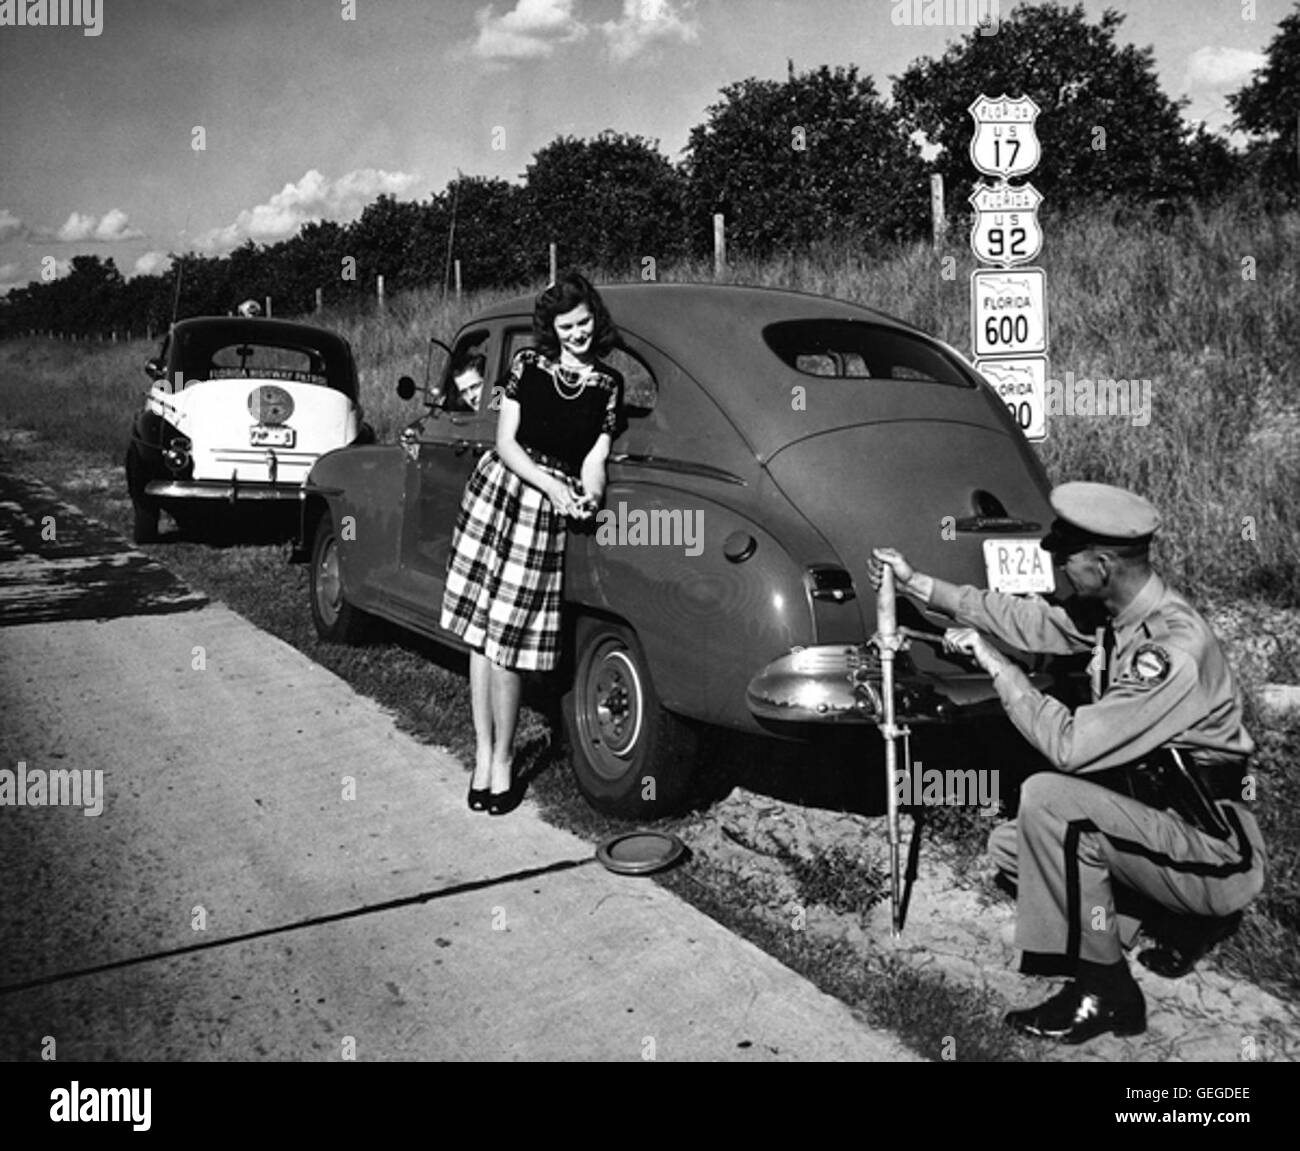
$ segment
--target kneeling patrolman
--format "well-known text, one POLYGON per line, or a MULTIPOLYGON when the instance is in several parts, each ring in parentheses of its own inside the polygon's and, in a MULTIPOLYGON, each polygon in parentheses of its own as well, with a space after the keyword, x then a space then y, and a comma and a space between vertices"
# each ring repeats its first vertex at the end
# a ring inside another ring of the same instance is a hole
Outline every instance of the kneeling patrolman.
POLYGON ((1064 606, 950 583, 919 573, 893 548, 875 549, 868 569, 878 589, 884 563, 892 567, 899 590, 964 625, 946 633, 947 645, 972 657, 990 676, 1011 722, 1055 770, 1033 774, 1022 787, 1018 819, 993 831, 989 853, 1017 887, 1016 945, 1022 950, 1022 973, 1072 977, 1059 993, 1036 1008, 1009 1012, 1005 1022, 1024 1033, 1077 1044, 1107 1031, 1129 1036, 1145 1030, 1145 1001, 1123 954, 1116 902, 1132 893, 1164 910, 1162 926, 1147 926, 1158 944, 1138 956, 1146 967, 1169 978, 1185 974, 1210 947, 1234 929, 1244 908, 1263 887, 1265 856, 1259 828, 1243 800, 1254 795, 1245 778, 1254 743, 1244 728, 1240 694, 1219 642, 1204 619, 1151 569, 1148 550, 1160 517, 1148 500, 1122 489, 1097 483, 1068 483, 1053 490, 1050 501, 1058 517, 1042 543, 1082 601, 1098 601, 1108 620, 1100 638, 1084 633, 1064 606), (1023 671, 980 633, 1032 654, 1093 651, 1093 702, 1073 710, 1034 688, 1023 671))

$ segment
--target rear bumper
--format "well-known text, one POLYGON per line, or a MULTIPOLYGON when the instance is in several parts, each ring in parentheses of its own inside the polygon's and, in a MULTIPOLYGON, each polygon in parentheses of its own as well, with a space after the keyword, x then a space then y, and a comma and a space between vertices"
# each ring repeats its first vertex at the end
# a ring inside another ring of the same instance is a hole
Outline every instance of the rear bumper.
POLYGON ((152 481, 145 486, 145 494, 154 499, 213 500, 222 500, 232 503, 251 501, 263 502, 268 501, 295 502, 300 499, 302 489, 300 484, 285 485, 254 482, 242 483, 235 481, 152 481))
MULTIPOLYGON (((834 644, 796 648, 770 663, 749 682, 746 701, 753 716, 762 724, 879 724, 883 717, 881 672, 878 654, 872 645, 834 644)), ((948 724, 969 722, 1004 714, 990 676, 973 674, 940 677, 917 671, 904 654, 895 660, 895 705, 897 722, 913 724, 948 724)), ((1053 678, 1041 672, 1029 675, 1035 686, 1046 690, 1053 678)))

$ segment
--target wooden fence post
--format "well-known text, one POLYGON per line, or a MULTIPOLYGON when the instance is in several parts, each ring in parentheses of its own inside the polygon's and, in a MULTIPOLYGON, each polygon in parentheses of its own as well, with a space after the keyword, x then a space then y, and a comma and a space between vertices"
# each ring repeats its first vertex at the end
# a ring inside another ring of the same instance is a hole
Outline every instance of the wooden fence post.
POLYGON ((932 246, 936 250, 941 248, 946 237, 947 223, 944 202, 944 193, 943 178, 941 174, 935 173, 930 176, 931 217, 932 227, 932 246))
POLYGON ((726 253, 725 222, 723 213, 714 213, 713 219, 714 269, 714 279, 720 279, 725 272, 726 264, 726 253))
POLYGON ((461 260, 457 257, 454 262, 454 277, 455 293, 458 303, 461 299, 462 291, 462 277, 461 260))
POLYGON ((555 284, 557 280, 557 246, 554 241, 549 244, 549 284, 555 284))
POLYGON ((385 310, 385 297, 384 278, 383 274, 378 274, 376 280, 377 300, 377 304, 380 311, 385 310))

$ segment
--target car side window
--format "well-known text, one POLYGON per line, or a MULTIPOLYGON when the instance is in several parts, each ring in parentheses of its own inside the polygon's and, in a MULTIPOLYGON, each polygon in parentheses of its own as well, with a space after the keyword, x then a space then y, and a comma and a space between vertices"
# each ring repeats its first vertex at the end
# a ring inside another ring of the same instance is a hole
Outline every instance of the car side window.
POLYGON ((658 396, 658 384, 651 369, 641 359, 625 348, 616 348, 603 357, 604 362, 621 374, 624 381, 623 403, 626 417, 632 419, 646 416, 654 409, 658 396))
POLYGON ((907 331, 854 320, 793 320, 769 325, 762 333, 768 348, 787 365, 806 375, 836 379, 913 381, 968 388, 975 385, 951 359, 931 341, 907 331))
POLYGON ((503 343, 504 353, 501 360, 499 373, 492 386, 491 397, 488 406, 492 411, 499 411, 504 394, 504 385, 515 356, 521 350, 535 346, 531 326, 506 329, 503 343))
POLYGON ((443 381, 441 399, 444 410, 451 412, 474 412, 485 408, 483 397, 488 373, 488 348, 490 337, 489 331, 479 329, 466 334, 456 344, 443 381))

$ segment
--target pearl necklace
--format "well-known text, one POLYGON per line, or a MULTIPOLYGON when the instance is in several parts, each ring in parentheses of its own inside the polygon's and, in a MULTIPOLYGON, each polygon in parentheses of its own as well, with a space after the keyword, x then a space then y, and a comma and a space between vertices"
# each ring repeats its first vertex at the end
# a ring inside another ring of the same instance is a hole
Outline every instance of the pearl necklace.
POLYGON ((557 393, 562 400, 571 401, 577 399, 586 388, 586 377, 594 371, 590 365, 584 365, 579 368, 572 368, 562 365, 557 361, 554 365, 554 370, 552 374, 553 384, 557 393), (572 374, 576 377, 569 381, 564 380, 562 376, 572 374), (576 390, 569 395, 564 388, 574 388, 576 384, 576 390))

